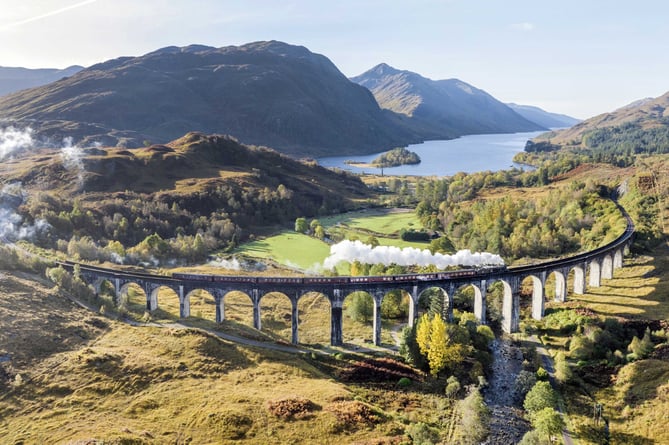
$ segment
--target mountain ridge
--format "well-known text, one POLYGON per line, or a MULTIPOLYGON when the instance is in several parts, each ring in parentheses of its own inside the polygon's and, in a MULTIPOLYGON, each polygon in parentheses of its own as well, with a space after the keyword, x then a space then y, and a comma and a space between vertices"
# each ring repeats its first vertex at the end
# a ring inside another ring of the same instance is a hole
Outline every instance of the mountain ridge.
POLYGON ((75 65, 62 69, 42 68, 34 69, 19 67, 6 67, 0 66, 0 96, 2 96, 29 88, 45 85, 64 77, 68 77, 84 69, 82 66, 75 65))
POLYGON ((484 91, 458 79, 432 80, 410 71, 397 69, 387 64, 382 63, 357 76, 350 78, 355 82, 370 89, 381 107, 408 117, 413 125, 420 130, 427 139, 452 138, 467 134, 506 133, 544 130, 545 128, 524 118, 507 106, 484 91))
POLYGON ((587 134, 598 129, 618 127, 625 125, 633 125, 645 130, 661 127, 666 128, 669 124, 669 92, 655 98, 646 98, 635 101, 611 112, 603 113, 585 120, 568 129, 553 131, 539 135, 536 140, 540 141, 549 140, 552 144, 561 145, 581 146, 584 138, 587 134))
POLYGON ((379 107, 373 96, 367 89, 349 81, 327 57, 311 52, 306 48, 272 40, 219 48, 197 45, 164 48, 136 57, 122 57, 97 64, 51 84, 0 98, 0 118, 34 125, 37 137, 72 137, 83 144, 98 143, 131 147, 143 146, 145 140, 151 143, 165 143, 191 131, 230 134, 247 144, 270 146, 292 155, 319 156, 335 153, 371 153, 422 140, 419 134, 379 107))
POLYGON ((549 112, 538 107, 529 105, 524 105, 513 103, 505 104, 522 116, 529 120, 547 128, 561 128, 570 127, 582 121, 580 120, 564 114, 549 112))

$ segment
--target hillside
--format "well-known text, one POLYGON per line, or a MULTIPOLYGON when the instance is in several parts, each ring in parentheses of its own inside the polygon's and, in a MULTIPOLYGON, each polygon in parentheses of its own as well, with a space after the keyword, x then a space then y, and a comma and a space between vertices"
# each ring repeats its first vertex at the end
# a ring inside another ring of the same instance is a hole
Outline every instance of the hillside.
POLYGON ((276 188, 281 183, 292 189, 310 194, 322 200, 335 191, 339 195, 365 197, 367 192, 366 187, 357 178, 323 168, 312 162, 300 162, 271 149, 245 146, 233 138, 223 135, 209 135, 193 132, 164 145, 153 145, 139 149, 127 150, 120 148, 97 148, 77 149, 72 156, 76 158, 76 162, 68 164, 63 158, 63 150, 47 148, 24 151, 22 155, 6 161, 0 166, 0 173, 5 183, 20 182, 25 188, 59 190, 65 196, 75 196, 82 192, 107 194, 128 190, 140 193, 171 192, 178 195, 201 186, 229 181, 276 188))
POLYGON ((521 105, 513 103, 507 103, 507 105, 517 113, 527 119, 545 128, 564 128, 573 126, 580 122, 580 120, 574 118, 563 114, 554 113, 546 111, 538 107, 526 105, 521 105))
POLYGON ((257 232, 262 227, 290 224, 299 216, 313 216, 355 208, 370 197, 370 191, 357 177, 328 170, 312 162, 299 162, 270 149, 247 147, 227 136, 191 133, 166 145, 155 145, 131 151, 119 148, 94 148, 72 151, 49 148, 26 150, 0 164, 1 185, 15 190, 4 199, 5 187, 1 187, 0 207, 10 209, 0 213, 0 228, 12 240, 20 233, 32 234, 36 225, 47 229, 39 241, 46 247, 54 247, 57 240, 69 240, 88 235, 101 247, 111 240, 130 248, 153 234, 173 241, 173 249, 161 249, 148 255, 165 259, 184 256, 184 249, 192 249, 199 233, 208 249, 199 251, 198 258, 204 260, 208 251, 234 243, 257 232))
POLYGON ((72 75, 83 69, 81 66, 72 66, 64 69, 32 69, 17 67, 0 67, 0 96, 4 95, 25 89, 41 86, 72 75))
POLYGON ((611 135, 601 134, 601 140, 613 140, 613 134, 627 133, 631 135, 631 130, 640 130, 644 132, 661 130, 664 134, 669 126, 669 112, 665 110, 669 107, 669 92, 661 96, 653 99, 642 99, 608 113, 604 113, 581 122, 568 129, 554 131, 540 135, 536 140, 547 140, 556 145, 568 145, 583 148, 588 148, 588 140, 583 143, 585 137, 598 130, 610 130, 611 135), (621 131, 625 125, 625 132, 621 131))
POLYGON ((0 118, 19 121, 34 127, 37 137, 61 139, 71 135, 81 146, 99 142, 106 146, 140 147, 147 140, 154 143, 165 143, 191 131, 230 134, 247 144, 269 146, 294 155, 321 156, 331 154, 375 152, 420 140, 418 135, 395 122, 396 118, 380 109, 369 91, 348 80, 330 60, 305 48, 274 41, 218 48, 197 45, 164 48, 139 57, 122 57, 89 67, 66 79, 0 98, 0 118))
POLYGON ((400 71, 383 63, 360 75, 352 78, 353 81, 369 89, 374 95, 381 107, 407 117, 408 123, 419 131, 425 139, 452 138, 468 134, 506 133, 541 130, 547 128, 529 121, 485 92, 457 79, 439 80, 435 81, 409 71, 400 71))
MULTIPOLYGON (((374 390, 339 378, 338 370, 351 369, 361 357, 347 354, 338 358, 325 354, 293 354, 233 343, 202 331, 186 327, 132 326, 78 306, 51 284, 30 275, 0 270, 0 435, 2 443, 73 443, 148 444, 183 443, 204 444, 240 443, 244 444, 347 443, 354 441, 371 441, 363 443, 399 443, 407 440, 405 414, 417 422, 436 423, 432 412, 443 409, 445 419, 451 417, 447 401, 419 390, 396 390, 397 376, 388 368, 389 383, 374 382, 374 390)), ((412 370, 398 363, 404 372, 412 370)))

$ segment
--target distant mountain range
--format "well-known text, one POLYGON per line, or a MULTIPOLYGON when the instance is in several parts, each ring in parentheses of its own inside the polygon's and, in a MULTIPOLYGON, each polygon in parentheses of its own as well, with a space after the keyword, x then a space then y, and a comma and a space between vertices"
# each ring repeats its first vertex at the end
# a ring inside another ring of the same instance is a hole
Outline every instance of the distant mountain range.
POLYGON ((581 145, 584 136, 595 130, 605 128, 632 125, 642 130, 669 126, 669 91, 660 97, 641 99, 608 113, 604 113, 583 121, 569 128, 540 135, 536 140, 550 140, 552 144, 577 146, 581 145))
POLYGON ((57 137, 68 135, 85 142, 99 141, 106 145, 142 146, 143 141, 164 142, 174 139, 189 131, 230 134, 247 144, 270 146, 290 154, 318 156, 335 153, 375 152, 421 140, 420 135, 397 123, 393 115, 381 110, 368 90, 349 81, 330 60, 303 47, 271 41, 219 48, 196 45, 181 48, 167 47, 140 57, 122 57, 89 67, 68 78, 40 87, 0 98, 0 117, 32 122, 38 136, 57 137))
POLYGON ((32 69, 17 67, 0 67, 0 96, 26 89, 41 86, 72 75, 83 69, 81 66, 72 66, 64 69, 32 69))
POLYGON ((526 105, 520 105, 513 103, 507 103, 506 105, 525 118, 546 128, 566 128, 578 124, 580 120, 566 115, 548 112, 538 107, 526 105))
POLYGON ((370 89, 381 107, 407 117, 411 125, 415 128, 427 139, 437 139, 452 138, 467 134, 505 133, 543 130, 549 127, 542 126, 523 117, 504 104, 485 92, 457 79, 439 80, 432 80, 410 71, 398 70, 386 64, 380 64, 360 75, 352 78, 351 80, 370 89))
POLYGON ((81 145, 100 143, 107 146, 139 147, 151 143, 164 143, 190 131, 231 135, 246 144, 268 146, 295 156, 318 156, 372 153, 429 139, 446 139, 468 134, 521 132, 547 129, 547 125, 528 119, 483 91, 456 79, 434 81, 408 71, 399 71, 383 63, 350 81, 329 59, 305 48, 274 41, 219 48, 197 45, 164 48, 138 57, 121 57, 79 70, 75 67, 62 72, 54 82, 0 97, 0 119, 31 127, 37 139, 57 141, 69 136, 81 145))

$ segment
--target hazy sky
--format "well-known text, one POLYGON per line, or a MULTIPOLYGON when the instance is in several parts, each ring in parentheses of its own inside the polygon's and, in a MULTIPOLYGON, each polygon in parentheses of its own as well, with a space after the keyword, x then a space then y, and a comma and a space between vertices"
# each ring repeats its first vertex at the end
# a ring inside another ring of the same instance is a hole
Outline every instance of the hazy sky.
POLYGON ((0 0, 0 66, 51 67, 62 68, 72 64, 88 65, 115 57, 140 55, 168 45, 204 44, 218 47, 272 39, 305 46, 314 52, 326 55, 348 76, 356 75, 381 62, 435 79, 458 78, 485 90, 501 100, 532 105, 582 118, 609 111, 640 98, 660 95, 669 90, 669 25, 669 3, 661 0, 564 0, 560 1, 524 0, 356 0, 283 0, 0 0))

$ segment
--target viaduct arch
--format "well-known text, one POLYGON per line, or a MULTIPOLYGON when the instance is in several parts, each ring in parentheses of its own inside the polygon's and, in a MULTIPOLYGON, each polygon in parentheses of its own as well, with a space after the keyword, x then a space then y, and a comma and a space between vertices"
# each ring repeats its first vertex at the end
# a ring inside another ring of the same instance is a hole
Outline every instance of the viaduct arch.
MULTIPOLYGON (((330 340, 332 345, 341 345, 343 341, 343 303, 346 296, 355 291, 367 292, 373 299, 373 343, 379 346, 381 338, 381 303, 386 293, 393 290, 401 290, 410 294, 409 315, 409 326, 416 322, 419 294, 430 288, 441 288, 445 293, 445 311, 449 317, 452 313, 452 296, 460 288, 470 286, 474 287, 474 314, 482 323, 486 323, 486 291, 492 283, 500 281, 504 289, 502 309, 502 329, 511 334, 519 329, 521 283, 530 277, 532 284, 532 317, 538 320, 543 318, 547 276, 555 275, 555 300, 563 303, 567 298, 567 278, 570 272, 574 273, 573 294, 584 294, 587 286, 599 288, 602 279, 612 279, 614 269, 622 267, 624 254, 631 244, 634 226, 628 215, 626 231, 613 242, 594 250, 569 257, 525 266, 470 269, 439 273, 370 277, 263 277, 175 274, 168 276, 140 273, 132 273, 86 265, 78 264, 82 279, 98 291, 105 280, 114 286, 115 302, 119 303, 123 287, 133 283, 142 287, 146 296, 146 309, 151 312, 158 308, 158 288, 168 287, 178 295, 180 318, 190 317, 190 294, 197 290, 205 290, 214 297, 216 310, 216 323, 225 320, 224 296, 233 291, 240 291, 249 296, 253 307, 253 326, 258 330, 262 329, 260 304, 264 295, 271 292, 279 292, 287 296, 291 305, 291 342, 298 344, 298 301, 309 292, 317 292, 324 295, 330 302, 330 340)), ((61 266, 72 271, 77 263, 63 261, 61 266)))

